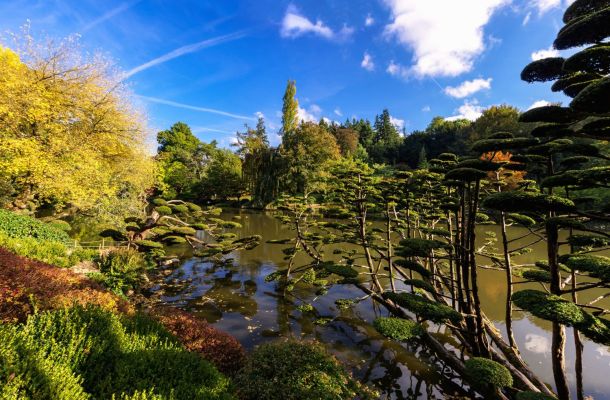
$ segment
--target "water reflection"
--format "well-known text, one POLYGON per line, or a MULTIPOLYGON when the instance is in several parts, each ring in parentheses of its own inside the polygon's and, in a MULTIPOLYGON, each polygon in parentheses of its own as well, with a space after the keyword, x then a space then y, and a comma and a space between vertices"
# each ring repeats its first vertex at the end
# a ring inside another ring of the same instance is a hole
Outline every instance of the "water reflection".
MULTIPOLYGON (((291 238, 291 232, 270 215, 242 211, 240 221, 244 226, 236 232, 243 236, 258 234, 263 235, 263 244, 253 250, 236 252, 224 264, 214 265, 195 258, 188 258, 188 249, 175 249, 188 259, 164 279, 157 292, 161 300, 192 311, 224 330, 230 332, 248 348, 273 340, 280 336, 318 340, 323 343, 362 380, 376 386, 383 394, 384 399, 447 398, 455 395, 468 396, 461 387, 459 380, 440 367, 441 363, 419 343, 401 344, 383 339, 367 322, 387 313, 369 301, 362 301, 349 310, 338 310, 333 302, 338 299, 360 297, 362 293, 348 286, 333 286, 327 295, 319 298, 314 302, 314 312, 301 313, 293 303, 277 295, 274 284, 264 281, 267 275, 286 265, 280 250, 282 246, 265 244, 265 240, 291 238), (329 323, 319 324, 320 318, 331 318, 329 323)), ((515 311, 514 316, 514 334, 524 359, 545 382, 553 383, 550 358, 551 336, 551 323, 515 311)), ((610 349, 585 340, 583 356, 585 394, 596 399, 610 399, 610 349)), ((480 273, 481 301, 485 311, 504 334, 504 301, 506 294, 504 271, 482 269, 480 273)), ((566 328, 567 339, 566 353, 567 377, 573 394, 575 386, 573 331, 566 328)), ((515 258, 515 263, 532 263, 545 257, 544 243, 537 243, 531 252, 515 258)), ((295 293, 301 299, 311 302, 315 297, 313 290, 297 287, 295 293)), ((483 237, 485 231, 498 231, 493 225, 480 228, 479 236, 483 237)), ((518 284, 516 290, 536 286, 532 284, 518 284)), ((514 243, 520 245, 528 243, 525 239, 514 243)), ((594 291, 587 296, 595 297, 600 294, 594 291)), ((522 233, 515 230, 512 235, 518 236, 522 233)), ((610 299, 603 306, 610 307, 610 299)), ((590 301, 583 295, 581 301, 590 301)), ((486 264, 482 258, 479 263, 486 264)))

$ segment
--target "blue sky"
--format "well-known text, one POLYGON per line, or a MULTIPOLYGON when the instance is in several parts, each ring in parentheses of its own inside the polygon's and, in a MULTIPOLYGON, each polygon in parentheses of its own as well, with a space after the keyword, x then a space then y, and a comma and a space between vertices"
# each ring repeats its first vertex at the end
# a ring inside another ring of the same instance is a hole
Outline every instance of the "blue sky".
MULTIPOLYGON (((58 0, 12 0, 0 2, 0 27, 2 31, 16 31, 29 19, 32 33, 61 37, 74 33, 80 34, 85 48, 107 52, 126 73, 126 80, 147 112, 151 131, 165 129, 177 120, 187 122, 203 141, 215 139, 223 146, 229 145, 236 131, 246 123, 253 125, 259 112, 264 115, 272 133, 279 127, 282 96, 287 79, 295 79, 303 119, 324 118, 340 121, 353 117, 373 119, 384 108, 388 108, 397 125, 405 126, 407 132, 424 128, 434 116, 475 118, 485 107, 503 103, 527 110, 533 103, 567 101, 562 95, 551 92, 548 84, 527 85, 518 78, 521 70, 532 58, 555 54, 549 47, 561 25, 561 16, 569 0, 203 0, 134 0, 130 1, 58 0)), ((277 143, 279 137, 271 135, 272 142, 277 143)))

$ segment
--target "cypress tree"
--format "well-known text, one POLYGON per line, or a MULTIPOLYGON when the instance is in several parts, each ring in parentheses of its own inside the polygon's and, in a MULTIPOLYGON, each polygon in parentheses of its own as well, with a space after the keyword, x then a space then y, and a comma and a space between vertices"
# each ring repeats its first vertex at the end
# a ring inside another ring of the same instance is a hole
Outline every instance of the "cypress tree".
POLYGON ((283 99, 282 116, 282 133, 288 133, 292 132, 297 129, 299 123, 298 114, 298 108, 299 106, 298 101, 295 96, 296 94, 296 84, 294 80, 289 80, 287 85, 283 99))

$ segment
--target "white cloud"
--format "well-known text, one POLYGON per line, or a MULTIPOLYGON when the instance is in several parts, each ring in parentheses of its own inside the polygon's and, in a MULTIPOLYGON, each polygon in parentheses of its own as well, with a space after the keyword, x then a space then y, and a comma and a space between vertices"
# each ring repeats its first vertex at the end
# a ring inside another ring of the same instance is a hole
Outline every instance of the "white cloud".
POLYGON ((455 98, 462 98, 467 97, 481 90, 490 89, 491 87, 492 78, 484 79, 479 78, 472 80, 463 82, 459 85, 455 87, 451 87, 449 86, 444 89, 444 92, 448 95, 455 98))
POLYGON ((310 112, 314 114, 320 114, 322 111, 321 107, 315 104, 312 104, 309 108, 310 112))
POLYGON ((493 14, 502 7, 509 4, 512 0, 480 0, 458 1, 436 0, 417 1, 407 0, 384 0, 391 10, 392 14, 392 22, 386 26, 386 34, 395 38, 413 51, 413 59, 414 65, 410 68, 415 75, 420 77, 431 76, 456 76, 472 70, 475 59, 485 50, 484 35, 484 29, 493 14))
POLYGON ((405 120, 392 117, 393 116, 390 116, 390 120, 391 124, 395 126, 399 131, 402 131, 405 126, 405 120))
POLYGON ((337 32, 335 32, 323 22, 318 19, 315 23, 306 17, 302 15, 294 5, 290 5, 287 10, 282 22, 282 26, 280 32, 282 37, 291 38, 295 38, 309 33, 320 36, 327 39, 346 39, 353 34, 354 29, 345 25, 337 32))
POLYGON ((551 47, 547 48, 549 49, 543 49, 536 51, 531 54, 531 59, 534 61, 550 57, 558 57, 559 55, 559 51, 551 47))
POLYGON ((555 8, 562 6, 562 0, 533 0, 531 4, 531 6, 532 6, 538 10, 539 15, 541 15, 555 8))
POLYGON ((537 100, 539 101, 535 101, 533 104, 528 107, 528 110, 539 107, 547 106, 552 104, 551 102, 544 100, 537 100))
POLYGON ((318 105, 313 104, 307 109, 300 107, 298 109, 298 116, 299 120, 306 122, 315 122, 319 121, 322 110, 318 105))
POLYGON ((456 110, 457 114, 453 116, 446 118, 447 121, 453 121, 461 119, 466 119, 472 121, 476 120, 482 115, 483 107, 479 105, 477 100, 475 99, 471 101, 467 100, 456 110))
POLYGON ((160 104, 166 105, 178 108, 188 109, 189 110, 215 114, 229 117, 237 119, 241 119, 245 120, 256 121, 256 119, 252 117, 235 114, 225 111, 203 107, 195 106, 171 101, 158 98, 138 95, 136 97, 145 101, 160 104))
POLYGON ((373 60, 371 56, 368 52, 365 52, 361 63, 361 67, 368 71, 372 71, 375 69, 375 65, 373 60))
POLYGON ((549 341, 546 337, 539 335, 530 333, 526 335, 525 348, 529 351, 540 354, 549 354, 551 350, 551 346, 549 341))
POLYGON ((398 64, 393 60, 391 60, 387 68, 386 67, 386 72, 393 76, 401 77, 403 78, 407 78, 409 74, 408 68, 407 68, 402 65, 398 64))
POLYGON ((365 21, 365 26, 367 27, 372 26, 375 22, 374 18, 372 17, 370 13, 366 16, 365 21))
POLYGON ((421 111, 424 112, 429 112, 431 111, 431 107, 428 105, 427 105, 423 107, 421 111))
POLYGON ((522 25, 525 26, 528 24, 531 18, 531 12, 527 12, 527 13, 523 20, 522 25))
POLYGON ((339 108, 337 108, 334 110, 334 114, 340 117, 344 116, 343 115, 343 114, 339 108))
POLYGON ((263 118, 264 120, 265 116, 264 113, 260 112, 262 111, 256 111, 254 115, 258 118, 263 118))
POLYGON ((168 61, 206 48, 211 47, 227 42, 237 40, 245 36, 245 32, 236 32, 233 33, 205 40, 178 48, 152 60, 138 66, 128 71, 123 75, 122 79, 126 79, 138 73, 157 65, 164 63, 168 61))

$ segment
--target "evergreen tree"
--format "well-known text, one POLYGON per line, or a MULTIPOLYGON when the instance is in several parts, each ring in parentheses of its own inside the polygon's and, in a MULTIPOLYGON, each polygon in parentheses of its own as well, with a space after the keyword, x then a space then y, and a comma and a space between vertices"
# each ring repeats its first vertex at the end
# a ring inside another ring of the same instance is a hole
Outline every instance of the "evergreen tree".
POLYGON ((295 81, 288 80, 287 85, 283 99, 282 116, 282 133, 285 134, 293 131, 297 129, 299 123, 298 112, 298 108, 299 106, 298 101, 295 96, 296 96, 296 85, 295 81))
POLYGON ((427 158, 425 146, 422 146, 419 154, 418 165, 418 169, 428 169, 429 165, 427 158))

